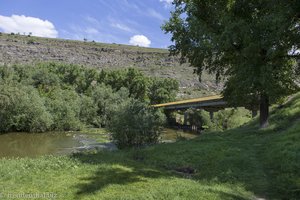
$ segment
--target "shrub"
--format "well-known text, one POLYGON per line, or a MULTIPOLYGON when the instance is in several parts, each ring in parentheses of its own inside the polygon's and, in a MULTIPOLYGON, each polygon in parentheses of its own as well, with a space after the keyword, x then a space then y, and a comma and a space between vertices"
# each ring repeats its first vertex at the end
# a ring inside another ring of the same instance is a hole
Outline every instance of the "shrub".
POLYGON ((94 122, 97 127, 101 127, 106 126, 111 117, 113 111, 116 110, 119 105, 120 104, 127 99, 128 99, 129 93, 127 89, 123 88, 121 88, 118 92, 114 92, 112 88, 103 84, 102 84, 95 87, 91 91, 91 96, 97 108, 96 110, 97 112, 97 117, 95 121, 94 119, 94 122))
POLYGON ((214 126, 213 125, 210 119, 209 113, 206 111, 202 109, 200 110, 190 109, 186 111, 188 114, 190 119, 189 120, 190 124, 195 125, 204 129, 210 127, 214 126))
POLYGON ((59 88, 58 88, 54 90, 53 90, 48 94, 48 98, 46 100, 46 105, 53 117, 54 123, 51 128, 54 130, 64 131, 69 130, 78 130, 81 128, 82 124, 79 119, 80 113, 80 99, 78 94, 73 90, 63 90, 59 88))
POLYGON ((113 113, 112 118, 110 121, 108 128, 111 131, 113 140, 119 148, 138 147, 145 145, 153 144, 158 142, 159 136, 162 130, 162 127, 165 122, 165 115, 160 111, 148 106, 148 105, 137 100, 130 99, 119 105, 119 107, 113 113))
POLYGON ((97 106, 94 102, 92 98, 85 95, 81 95, 80 100, 80 121, 86 124, 87 125, 92 125, 96 124, 97 116, 97 106))
POLYGON ((47 110, 44 104, 44 99, 41 98, 35 89, 29 86, 13 85, 2 83, 0 86, 0 131, 3 132, 15 131, 38 132, 42 132, 50 130, 51 124, 53 123, 52 118, 50 114, 47 110))
POLYGON ((152 78, 151 81, 149 88, 149 94, 148 94, 151 104, 155 104, 164 103, 172 101, 174 101, 179 89, 179 85, 177 81, 173 79, 167 78, 152 78))
POLYGON ((57 75, 52 72, 48 72, 50 71, 46 68, 44 67, 37 67, 32 73, 32 85, 37 88, 39 88, 40 92, 46 92, 50 91, 51 88, 60 86, 60 81, 57 75))
POLYGON ((215 131, 216 130, 225 130, 235 128, 240 126, 251 120, 251 116, 250 111, 247 110, 243 108, 239 108, 233 109, 229 108, 227 109, 221 110, 215 113, 213 122, 215 131))
POLYGON ((251 120, 251 115, 249 111, 243 108, 237 108, 233 109, 229 108, 227 109, 217 111, 219 112, 214 112, 214 116, 212 121, 210 118, 209 112, 206 111, 201 109, 201 110, 190 109, 186 111, 188 113, 189 119, 188 118, 189 123, 210 131, 222 131, 238 127, 246 123, 251 120))
MULTIPOLYGON (((27 42, 27 44, 35 44, 35 41, 33 39, 29 39, 27 42)), ((29 35, 29 37, 30 37, 30 36, 29 35)))

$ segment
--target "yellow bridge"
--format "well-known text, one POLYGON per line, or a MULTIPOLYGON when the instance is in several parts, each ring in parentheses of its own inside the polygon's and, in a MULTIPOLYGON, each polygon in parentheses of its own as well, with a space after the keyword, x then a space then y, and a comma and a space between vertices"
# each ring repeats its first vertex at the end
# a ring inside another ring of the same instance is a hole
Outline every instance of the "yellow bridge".
MULTIPOLYGON (((219 110, 231 107, 223 98, 221 95, 212 95, 214 96, 209 96, 198 98, 191 99, 178 101, 171 102, 153 105, 153 107, 158 108, 163 108, 167 111, 178 110, 186 110, 190 108, 203 109, 209 112, 210 114, 211 120, 213 117, 213 113, 219 110)), ((255 109, 246 108, 252 111, 252 117, 255 117, 257 114, 257 110, 255 109)))
POLYGON ((224 101, 222 96, 220 95, 212 95, 214 96, 210 96, 204 97, 191 99, 178 101, 166 103, 159 104, 153 105, 154 107, 159 108, 163 108, 167 110, 182 110, 190 108, 195 108, 204 109, 208 111, 214 111, 226 108, 227 107, 227 103, 224 101))

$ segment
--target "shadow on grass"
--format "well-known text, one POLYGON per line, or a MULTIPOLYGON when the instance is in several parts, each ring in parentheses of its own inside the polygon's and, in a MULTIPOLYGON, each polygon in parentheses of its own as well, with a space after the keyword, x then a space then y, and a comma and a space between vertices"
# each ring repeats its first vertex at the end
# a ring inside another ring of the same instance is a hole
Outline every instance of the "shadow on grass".
POLYGON ((145 178, 157 178, 170 176, 170 174, 161 171, 156 169, 146 167, 141 165, 137 162, 126 158, 122 152, 107 152, 99 152, 95 154, 83 153, 75 154, 71 157, 85 164, 98 165, 99 167, 95 173, 91 176, 87 178, 83 178, 82 181, 85 182, 77 185, 78 190, 77 195, 81 196, 95 193, 101 190, 110 185, 125 185, 136 182, 141 182, 145 181, 145 178))
MULTIPOLYGON (((212 183, 208 180, 208 176, 204 177, 199 177, 195 174, 191 176, 183 173, 179 173, 176 171, 176 167, 167 169, 164 166, 156 165, 147 161, 152 157, 143 151, 147 149, 123 152, 120 151, 116 152, 99 152, 95 154, 76 154, 71 157, 85 164, 98 166, 97 170, 90 176, 81 179, 80 183, 75 186, 77 189, 76 198, 80 199, 86 196, 92 195, 112 185, 118 185, 123 186, 138 182, 146 182, 148 178, 154 179, 159 178, 163 178, 170 179, 175 177, 184 179, 203 180, 203 185, 196 189, 194 188, 189 190, 199 193, 199 197, 209 194, 223 200, 247 200, 251 199, 244 194, 234 190, 230 191, 222 191, 217 184, 212 183)), ((174 187, 179 187, 174 192, 182 193, 181 189, 185 190, 187 189, 182 189, 180 184, 178 185, 175 184, 174 187)), ((162 152, 161 156, 170 157, 167 152, 162 152)), ((149 186, 149 191, 158 189, 155 187, 149 186)), ((166 186, 166 190, 170 190, 170 186, 166 186)), ((177 165, 181 167, 186 165, 177 165)), ((227 171, 232 169, 223 169, 227 171)), ((211 181, 214 178, 210 177, 211 181)), ((167 158, 166 163, 169 161, 167 158)), ((223 181, 217 181, 220 183, 223 181)), ((155 161, 155 159, 151 161, 155 161)))
POLYGON ((115 184, 121 185, 125 185, 131 183, 145 181, 141 179, 143 178, 141 177, 150 177, 154 178, 162 176, 163 175, 159 172, 152 170, 146 170, 127 169, 123 167, 114 167, 110 169, 101 168, 92 176, 88 178, 82 180, 88 183, 78 185, 79 190, 77 193, 78 195, 89 194, 94 193, 101 190, 107 186, 115 184))

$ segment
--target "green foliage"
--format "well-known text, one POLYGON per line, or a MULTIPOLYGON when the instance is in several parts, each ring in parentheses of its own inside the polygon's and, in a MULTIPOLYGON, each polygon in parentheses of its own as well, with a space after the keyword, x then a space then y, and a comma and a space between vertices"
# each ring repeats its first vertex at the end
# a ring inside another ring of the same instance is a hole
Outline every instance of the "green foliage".
POLYGON ((27 44, 35 44, 35 43, 34 39, 29 39, 27 42, 27 44))
POLYGON ((81 110, 80 99, 79 95, 74 91, 72 90, 63 90, 58 88, 58 89, 53 90, 48 94, 48 98, 46 100, 46 105, 49 111, 53 117, 53 119, 55 122, 52 126, 52 130, 78 130, 81 128, 80 113, 81 110))
POLYGON ((97 116, 95 120, 93 121, 97 127, 102 127, 106 125, 110 121, 112 114, 119 106, 122 102, 127 100, 129 95, 129 91, 125 88, 121 88, 118 92, 114 92, 111 87, 105 86, 104 84, 100 84, 102 85, 97 86, 92 89, 91 96, 95 105, 97 106, 96 113, 97 111, 97 116))
POLYGON ((53 122, 52 117, 48 111, 44 104, 44 99, 40 97, 36 90, 29 86, 16 85, 12 85, 0 83, 0 131, 4 132, 13 131, 43 132, 49 130, 53 122))
POLYGON ((189 119, 188 120, 190 124, 195 125, 198 127, 203 127, 201 128, 207 129, 209 126, 211 130, 212 126, 213 128, 213 124, 210 119, 209 113, 201 109, 201 110, 190 109, 186 111, 188 115, 189 119))
POLYGON ((213 125, 213 129, 216 130, 226 130, 235 128, 239 127, 248 122, 251 120, 251 115, 249 111, 243 108, 238 108, 234 109, 229 109, 221 110, 217 112, 214 114, 213 125))
POLYGON ((174 101, 177 93, 179 89, 179 85, 177 81, 173 79, 169 79, 153 78, 152 80, 151 78, 151 83, 149 89, 149 98, 152 104, 166 103, 167 102, 174 101))
POLYGON ((146 105, 146 104, 133 99, 131 99, 120 104, 113 114, 108 127, 112 134, 112 138, 119 148, 136 147, 140 147, 144 145, 153 144, 158 142, 159 136, 162 130, 162 127, 165 121, 165 117, 162 112, 146 105))
MULTIPOLYGON (((54 87, 59 87, 60 85, 60 81, 58 75, 52 72, 50 72, 48 68, 44 67, 37 67, 32 73, 31 80, 32 78, 32 85, 40 90, 40 92, 49 92, 54 87)), ((18 72, 18 75, 22 77, 21 79, 25 79, 25 81, 29 79, 28 78, 20 75, 22 73, 18 72)), ((24 70, 24 67, 23 69, 19 67, 19 69, 24 70)), ((30 71, 30 68, 27 70, 30 71)))
POLYGON ((98 123, 96 123, 97 117, 97 109, 98 109, 97 105, 93 99, 94 98, 85 95, 81 95, 80 98, 80 113, 79 115, 80 121, 87 125, 94 125, 98 123))
POLYGON ((299 25, 300 21, 299 14, 299 5, 298 1, 283 1, 279 2, 275 0, 249 1, 208 1, 186 0, 175 1, 175 9, 169 21, 164 25, 163 29, 167 32, 172 34, 172 40, 176 43, 170 47, 172 53, 181 55, 183 59, 187 59, 195 68, 200 77, 204 69, 216 74, 218 80, 225 76, 225 89, 223 94, 227 101, 233 105, 239 106, 246 105, 250 108, 257 108, 260 103, 262 122, 266 122, 268 111, 268 104, 273 103, 285 96, 300 89, 295 83, 297 62, 296 64, 296 59, 300 57, 291 51, 295 49, 299 49, 300 38, 299 25))
POLYGON ((118 90, 123 87, 126 87, 129 91, 129 93, 130 97, 138 99, 143 100, 145 99, 147 94, 148 80, 141 72, 136 69, 132 68, 129 68, 129 69, 117 71, 118 72, 108 72, 107 76, 106 77, 103 81, 105 84, 110 85, 114 90, 118 90))
POLYGON ((239 108, 231 109, 227 108, 229 109, 219 110, 218 112, 214 112, 213 116, 213 120, 210 119, 210 114, 206 111, 201 109, 201 110, 190 109, 186 111, 188 115, 188 120, 189 124, 194 125, 198 127, 202 127, 204 130, 211 131, 223 131, 236 128, 241 126, 250 121, 251 120, 251 116, 249 111, 243 108, 239 108))
POLYGON ((98 82, 111 86, 113 90, 118 90, 123 87, 127 88, 129 91, 129 96, 132 98, 138 99, 142 101, 150 101, 151 104, 155 104, 167 102, 175 99, 177 93, 179 89, 178 83, 176 80, 168 78, 153 78, 147 77, 137 70, 138 69, 130 68, 129 69, 114 71, 108 71, 106 72, 102 70, 98 78, 98 82))
POLYGON ((19 131, 41 132, 51 130, 77 130, 85 126, 90 126, 101 127, 106 126, 110 119, 112 114, 123 101, 127 101, 128 98, 133 98, 143 102, 153 102, 160 103, 174 99, 178 88, 178 83, 171 79, 155 79, 147 77, 136 69, 131 68, 123 70, 111 71, 99 71, 81 66, 69 64, 49 63, 42 63, 32 66, 27 66, 17 65, 0 67, 0 78, 2 90, 0 94, 3 108, 1 112, 4 120, 13 120, 9 122, 0 125, 0 132, 19 131), (155 90, 161 90, 162 91, 159 95, 155 90), (156 94, 161 96, 156 99, 156 94), (14 111, 14 107, 19 109, 14 111), (13 92, 9 92, 10 88, 13 92), (41 113, 35 114, 31 112, 41 113), (32 116, 30 120, 28 116, 32 116), (34 103, 34 106, 29 105, 34 103))
POLYGON ((59 77, 60 81, 61 84, 65 87, 71 87, 75 88, 76 92, 79 93, 85 93, 92 84, 96 79, 97 75, 97 71, 94 69, 86 68, 82 66, 69 64, 46 63, 39 65, 43 68, 45 68, 50 72, 55 74, 59 77))

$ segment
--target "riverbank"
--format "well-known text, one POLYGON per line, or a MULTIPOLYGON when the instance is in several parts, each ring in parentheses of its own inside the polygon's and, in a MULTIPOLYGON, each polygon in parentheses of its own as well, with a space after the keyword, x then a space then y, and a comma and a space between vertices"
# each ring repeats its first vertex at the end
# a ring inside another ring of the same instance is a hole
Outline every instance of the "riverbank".
POLYGON ((270 128, 262 130, 257 129, 256 120, 243 127, 224 132, 208 133, 194 139, 167 144, 159 144, 139 150, 115 151, 111 152, 107 151, 94 152, 76 154, 72 156, 48 156, 32 159, 28 158, 14 159, 0 159, 0 174, 1 180, 0 191, 5 198, 7 194, 36 193, 53 193, 57 199, 166 199, 255 199, 259 198, 272 199, 300 199, 300 193, 300 122, 300 94, 283 107, 274 109, 270 119, 270 128))

